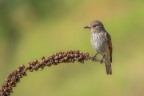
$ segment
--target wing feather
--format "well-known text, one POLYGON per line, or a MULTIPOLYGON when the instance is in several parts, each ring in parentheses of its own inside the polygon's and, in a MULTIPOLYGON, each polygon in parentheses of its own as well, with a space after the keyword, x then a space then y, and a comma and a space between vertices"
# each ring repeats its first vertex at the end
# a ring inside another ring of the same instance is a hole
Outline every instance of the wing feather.
POLYGON ((112 47, 112 43, 111 38, 109 34, 109 33, 106 32, 105 36, 107 39, 108 47, 110 51, 110 61, 112 64, 112 51, 113 51, 112 47))

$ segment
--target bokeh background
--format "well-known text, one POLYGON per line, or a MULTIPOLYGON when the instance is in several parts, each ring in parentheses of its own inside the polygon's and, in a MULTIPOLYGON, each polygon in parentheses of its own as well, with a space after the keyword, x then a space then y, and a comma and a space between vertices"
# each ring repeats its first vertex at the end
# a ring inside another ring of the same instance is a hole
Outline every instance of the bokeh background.
POLYGON ((65 64, 61 64, 57 66, 53 66, 49 68, 45 68, 43 71, 39 70, 39 71, 30 73, 24 78, 21 81, 15 89, 14 87, 14 92, 11 96, 47 96, 45 95, 54 96, 144 96, 144 42, 144 11, 144 0, 0 0, 0 85, 1 85, 9 73, 15 69, 22 64, 27 64, 30 60, 39 59, 43 56, 47 56, 60 51, 71 50, 80 50, 84 52, 88 52, 92 55, 96 54, 95 53, 90 43, 90 32, 82 28, 89 23, 94 20, 99 20, 103 22, 107 30, 111 35, 114 49, 112 66, 113 70, 113 76, 107 76, 105 72, 105 65, 89 61, 84 64, 77 63, 65 64))

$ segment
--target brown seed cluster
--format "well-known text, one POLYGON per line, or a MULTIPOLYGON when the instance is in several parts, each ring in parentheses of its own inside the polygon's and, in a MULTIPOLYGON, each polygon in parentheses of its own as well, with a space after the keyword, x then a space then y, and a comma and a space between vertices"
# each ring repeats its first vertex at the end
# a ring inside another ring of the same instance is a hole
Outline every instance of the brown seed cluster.
POLYGON ((16 87, 16 85, 20 80, 22 77, 26 75, 26 70, 24 65, 20 66, 17 70, 14 71, 10 74, 8 76, 4 83, 0 89, 0 96, 10 96, 10 93, 12 93, 12 87, 16 87))
POLYGON ((32 72, 33 71, 35 70, 36 71, 41 68, 42 69, 46 66, 56 65, 62 63, 68 63, 77 61, 81 63, 84 63, 84 60, 88 60, 89 56, 89 54, 87 53, 82 53, 78 50, 76 51, 72 51, 60 52, 52 55, 47 58, 46 57, 42 57, 41 60, 41 61, 36 60, 29 62, 29 67, 27 69, 32 72))
POLYGON ((15 87, 16 87, 16 85, 20 80, 23 76, 26 76, 26 72, 29 71, 31 72, 36 71, 39 69, 43 69, 45 66, 58 65, 56 64, 67 63, 72 63, 76 61, 82 63, 84 63, 85 59, 86 60, 99 61, 95 58, 95 60, 91 57, 90 58, 89 53, 83 53, 78 50, 76 51, 72 51, 60 52, 52 55, 48 57, 42 57, 40 61, 36 60, 31 61, 28 66, 23 65, 21 66, 16 70, 15 70, 10 74, 8 76, 4 83, 0 88, 0 96, 10 96, 10 95, 12 92, 12 88, 15 87))

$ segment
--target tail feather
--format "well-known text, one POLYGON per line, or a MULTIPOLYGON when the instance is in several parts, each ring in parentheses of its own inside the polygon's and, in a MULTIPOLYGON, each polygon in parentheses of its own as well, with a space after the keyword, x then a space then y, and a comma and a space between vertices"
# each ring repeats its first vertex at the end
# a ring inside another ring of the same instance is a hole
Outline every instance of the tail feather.
POLYGON ((106 71, 107 75, 112 75, 112 72, 111 63, 105 63, 106 71))

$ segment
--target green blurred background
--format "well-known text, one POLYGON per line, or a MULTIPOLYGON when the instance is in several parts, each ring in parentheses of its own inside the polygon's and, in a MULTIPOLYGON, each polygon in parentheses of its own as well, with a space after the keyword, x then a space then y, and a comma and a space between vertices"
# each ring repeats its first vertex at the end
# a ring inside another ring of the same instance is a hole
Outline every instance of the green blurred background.
POLYGON ((92 55, 96 54, 95 53, 90 43, 90 32, 82 28, 89 23, 94 20, 99 20, 103 22, 107 30, 111 35, 114 49, 112 66, 113 70, 113 76, 107 76, 105 72, 105 65, 89 61, 84 64, 75 63, 67 64, 61 64, 57 66, 53 66, 49 68, 45 68, 43 71, 39 70, 39 71, 30 73, 24 78, 21 81, 15 89, 14 87, 14 92, 11 96, 47 96, 45 95, 52 96, 144 96, 144 52, 144 30, 143 32, 144 24, 144 0, 0 0, 0 85, 1 85, 9 73, 15 69, 22 64, 27 64, 30 60, 39 59, 43 56, 48 56, 52 54, 60 51, 71 50, 80 50, 84 52, 88 52, 92 55))

